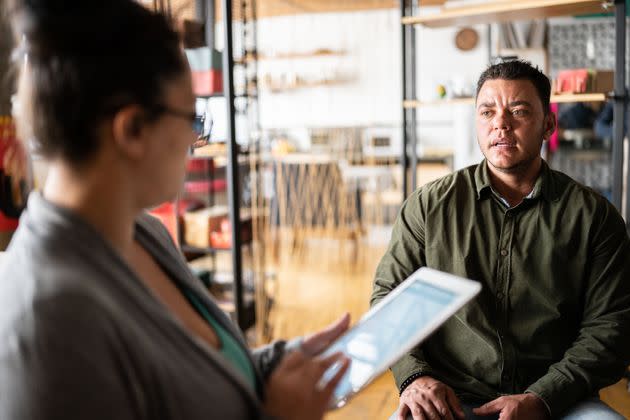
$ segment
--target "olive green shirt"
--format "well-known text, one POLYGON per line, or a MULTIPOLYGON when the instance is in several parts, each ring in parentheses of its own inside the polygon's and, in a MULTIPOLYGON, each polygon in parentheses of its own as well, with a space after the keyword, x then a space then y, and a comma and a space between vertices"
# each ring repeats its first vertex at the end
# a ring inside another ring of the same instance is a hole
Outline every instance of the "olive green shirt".
POLYGON ((515 207, 508 208, 491 186, 487 166, 484 162, 449 175, 417 190, 406 200, 395 223, 389 246, 377 269, 371 301, 373 306, 419 267, 426 266, 479 281, 482 285, 482 292, 418 347, 400 359, 392 368, 398 388, 409 377, 418 373, 429 375, 450 385, 464 401, 487 401, 502 395, 531 392, 541 397, 554 417, 621 377, 630 357, 630 243, 622 217, 606 199, 561 173, 550 169, 545 162, 531 194, 515 207))

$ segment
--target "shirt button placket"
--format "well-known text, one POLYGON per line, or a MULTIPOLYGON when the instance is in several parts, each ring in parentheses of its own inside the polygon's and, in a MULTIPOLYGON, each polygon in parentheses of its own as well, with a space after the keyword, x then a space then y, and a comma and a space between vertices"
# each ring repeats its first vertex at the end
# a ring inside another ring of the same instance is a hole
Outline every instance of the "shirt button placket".
POLYGON ((508 303, 504 292, 509 281, 509 269, 510 265, 509 261, 511 241, 514 225, 514 218, 511 211, 506 211, 502 225, 502 229, 499 246, 499 252, 496 289, 495 293, 498 323, 499 335, 502 343, 503 371, 501 375, 501 390, 510 393, 512 390, 512 378, 509 372, 511 372, 513 367, 513 362, 511 349, 511 345, 507 339, 510 334, 506 334, 508 326, 507 321, 507 307, 508 303))

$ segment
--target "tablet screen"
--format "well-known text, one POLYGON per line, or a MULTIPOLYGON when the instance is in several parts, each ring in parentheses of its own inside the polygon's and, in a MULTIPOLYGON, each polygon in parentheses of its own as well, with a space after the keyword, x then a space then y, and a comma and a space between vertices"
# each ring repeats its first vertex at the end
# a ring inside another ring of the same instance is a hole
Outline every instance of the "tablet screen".
MULTIPOLYGON (((360 327, 352 329, 326 350, 325 355, 340 351, 347 355, 352 361, 348 371, 335 389, 333 401, 339 401, 352 392, 357 391, 376 373, 383 369, 383 363, 396 355, 402 346, 409 345, 409 340, 429 324, 456 299, 457 295, 450 291, 426 283, 420 280, 416 280, 402 291, 396 298, 387 303, 369 318, 361 322, 360 327)), ((338 366, 333 366, 324 374, 323 378, 326 382, 334 376, 338 366)))

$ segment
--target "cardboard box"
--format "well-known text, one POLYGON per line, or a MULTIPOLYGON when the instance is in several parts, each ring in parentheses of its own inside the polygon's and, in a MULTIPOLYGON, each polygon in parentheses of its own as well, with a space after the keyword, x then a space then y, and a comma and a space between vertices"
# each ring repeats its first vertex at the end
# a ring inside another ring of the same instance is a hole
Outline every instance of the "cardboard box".
POLYGON ((593 75, 592 82, 592 92, 597 93, 608 93, 614 91, 614 71, 610 70, 595 70, 593 75))
POLYGON ((184 242, 189 245, 199 247, 210 247, 210 232, 219 231, 221 221, 228 216, 228 206, 215 206, 192 212, 188 212, 184 214, 184 242))
MULTIPOLYGON (((231 248, 231 229, 229 225, 228 206, 215 206, 196 211, 184 213, 184 242, 189 245, 202 248, 209 247, 227 249, 231 248)), ((252 241, 252 221, 250 212, 246 210, 241 210, 241 239, 243 243, 252 241)))

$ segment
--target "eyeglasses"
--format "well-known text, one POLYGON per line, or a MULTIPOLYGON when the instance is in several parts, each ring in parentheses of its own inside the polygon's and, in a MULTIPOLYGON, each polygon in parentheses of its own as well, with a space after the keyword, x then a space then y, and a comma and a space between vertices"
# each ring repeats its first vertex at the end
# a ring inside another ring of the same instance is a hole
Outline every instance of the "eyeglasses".
POLYGON ((166 106, 167 105, 158 104, 153 107, 154 111, 158 113, 163 113, 188 120, 191 124, 193 132, 197 134, 198 136, 202 136, 204 131, 204 120, 205 120, 203 116, 199 116, 194 112, 189 112, 180 110, 166 106))

